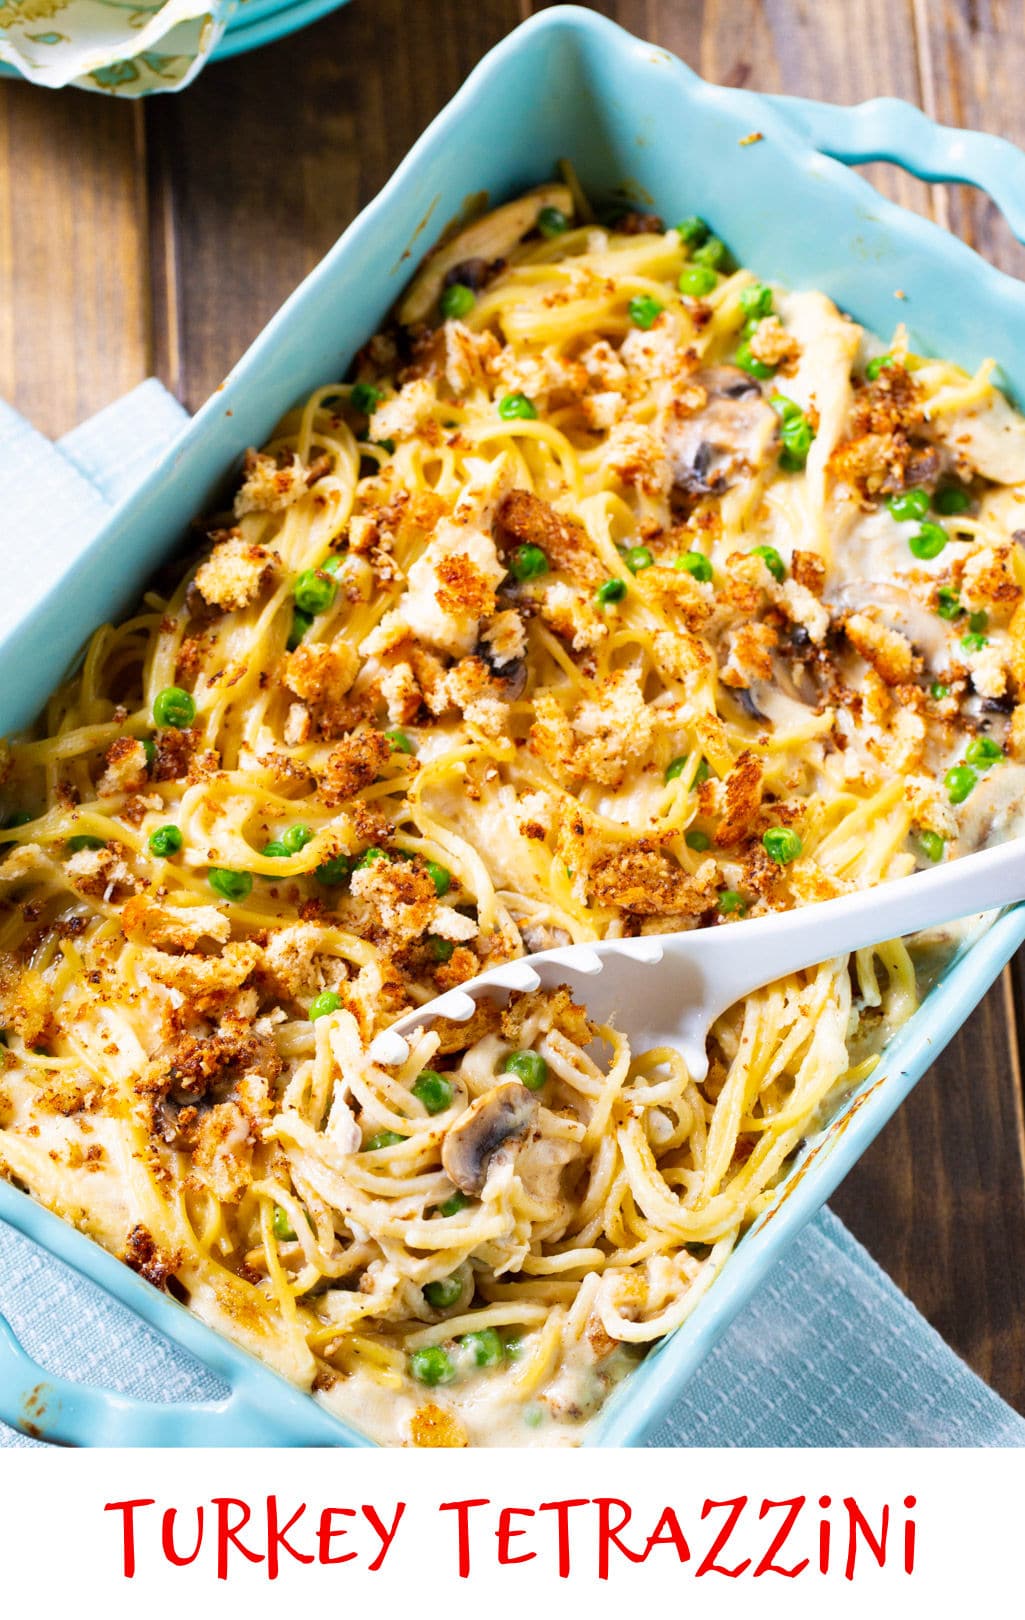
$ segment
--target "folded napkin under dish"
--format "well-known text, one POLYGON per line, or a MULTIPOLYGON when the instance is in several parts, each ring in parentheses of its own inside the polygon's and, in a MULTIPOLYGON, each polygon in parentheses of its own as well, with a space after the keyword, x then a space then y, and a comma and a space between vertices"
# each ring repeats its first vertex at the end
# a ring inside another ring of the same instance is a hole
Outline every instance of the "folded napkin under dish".
MULTIPOLYGON (((807 1226, 687 1386, 649 1444, 656 1446, 860 1446, 1025 1447, 1025 1422, 958 1359, 834 1216, 825 1209, 807 1226)), ((0 633, 23 615, 26 605, 49 590, 74 556, 142 477, 187 420, 185 412, 153 378, 53 444, 0 401, 0 509, 4 514, 6 581, 0 604, 0 633)), ((0 1308, 29 1353, 55 1373, 151 1400, 212 1400, 226 1392, 217 1377, 90 1282, 0 1221, 0 1308)), ((0 1423, 0 1446, 38 1445, 0 1423)))
POLYGON ((49 88, 74 87, 132 98, 160 91, 180 90, 192 81, 208 59, 231 56, 290 34, 344 4, 347 0, 149 0, 136 4, 129 0, 0 0, 0 72, 14 72, 35 84, 49 88))

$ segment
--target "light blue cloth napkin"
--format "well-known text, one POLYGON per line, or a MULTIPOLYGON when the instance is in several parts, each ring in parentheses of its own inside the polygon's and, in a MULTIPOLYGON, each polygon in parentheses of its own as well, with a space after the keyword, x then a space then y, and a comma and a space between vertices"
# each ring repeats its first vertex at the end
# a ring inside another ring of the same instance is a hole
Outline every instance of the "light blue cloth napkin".
MULTIPOLYGON (((652 1443, 658 1446, 1025 1446, 1025 1423, 956 1357, 834 1216, 825 1210, 809 1225, 687 1387, 652 1443)), ((49 587, 183 424, 186 414, 156 380, 150 380, 53 445, 0 401, 0 495, 6 576, 0 611, 0 633, 37 593, 49 587)), ((0 1307, 30 1354, 53 1372, 152 1400, 207 1400, 226 1393, 219 1379, 64 1265, 0 1222, 0 1307)), ((0 1445, 38 1445, 0 1424, 0 1445)))

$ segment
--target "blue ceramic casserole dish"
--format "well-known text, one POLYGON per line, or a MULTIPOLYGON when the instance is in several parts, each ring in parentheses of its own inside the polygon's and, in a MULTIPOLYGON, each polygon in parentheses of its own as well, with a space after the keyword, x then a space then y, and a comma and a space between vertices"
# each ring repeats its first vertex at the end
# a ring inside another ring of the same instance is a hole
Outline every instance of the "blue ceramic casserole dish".
MULTIPOLYGON (((881 100, 850 110, 705 85, 684 64, 588 11, 566 6, 544 12, 493 50, 417 144, 384 190, 292 297, 142 486, 50 592, 0 644, 0 734, 30 722, 94 626, 128 606, 154 568, 179 544, 189 518, 208 507, 247 446, 263 442, 284 410, 319 384, 343 375, 354 352, 382 320, 419 259, 472 193, 500 201, 548 177, 559 157, 571 158, 586 189, 599 196, 617 188, 670 218, 696 213, 711 220, 741 261, 769 279, 823 289, 864 324, 886 337, 899 317, 909 321, 916 349, 940 351, 970 368, 995 353, 1009 389, 1025 399, 1025 287, 997 272, 945 232, 883 200, 841 164, 885 157, 929 178, 964 179, 986 187, 1025 236, 1025 158, 1002 140, 940 129, 904 103, 881 100), (507 108, 530 109, 509 145, 507 108)), ((52 1439, 85 1444, 367 1444, 359 1436, 9 1184, 0 1182, 0 1217, 88 1276, 226 1379, 232 1390, 226 1401, 197 1407, 147 1404, 46 1377, 0 1325, 0 1418, 52 1439)), ((830 1194, 1025 939, 1025 907, 1006 913, 954 963, 829 1130, 813 1141, 689 1320, 622 1385, 588 1435, 590 1445, 640 1444, 798 1231, 830 1194)))

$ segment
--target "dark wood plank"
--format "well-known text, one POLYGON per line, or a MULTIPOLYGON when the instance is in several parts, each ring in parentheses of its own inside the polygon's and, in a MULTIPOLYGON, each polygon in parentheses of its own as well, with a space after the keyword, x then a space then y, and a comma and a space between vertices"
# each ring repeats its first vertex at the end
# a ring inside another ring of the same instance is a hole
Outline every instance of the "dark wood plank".
POLYGON ((5 79, 0 82, 0 368, 0 393, 49 434, 62 433, 142 379, 150 369, 145 177, 141 161, 141 116, 135 105, 78 93, 59 95, 5 79))
MULTIPOLYGON (((930 115, 944 123, 986 131, 1025 146, 1025 104, 1021 92, 1025 70, 1025 16, 1018 0, 919 0, 915 7, 918 49, 923 81, 923 104, 930 115)), ((967 187, 939 188, 941 219, 992 262, 1018 276, 1025 276, 1025 247, 1016 241, 998 210, 985 194, 967 187)))
POLYGON ((985 1379, 1019 1410, 1025 1409, 1025 1360, 1022 1323, 1025 1312, 1025 1208, 1020 1151, 1021 1103, 1008 1037, 1007 979, 990 994, 833 1198, 831 1205, 948 1342, 985 1379))
POLYGON ((158 367, 192 409, 203 401, 291 290, 314 265, 362 206, 378 191, 419 133, 457 88, 480 56, 521 20, 521 0, 483 0, 472 5, 446 0, 428 7, 384 0, 373 6, 351 5, 277 47, 210 67, 185 96, 155 98, 146 105, 155 260, 161 277, 156 289, 158 367))

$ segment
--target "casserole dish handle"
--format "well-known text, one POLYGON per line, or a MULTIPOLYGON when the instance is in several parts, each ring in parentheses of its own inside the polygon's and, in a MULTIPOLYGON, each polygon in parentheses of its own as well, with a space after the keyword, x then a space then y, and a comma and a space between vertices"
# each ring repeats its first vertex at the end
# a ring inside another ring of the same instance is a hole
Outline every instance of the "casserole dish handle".
POLYGON ((5 1318, 0 1315, 0 1420, 30 1437, 65 1446, 141 1447, 194 1446, 245 1447, 325 1443, 303 1435, 293 1416, 287 1424, 279 1422, 257 1388, 247 1390, 244 1377, 233 1382, 226 1400, 195 1403, 149 1402, 95 1386, 79 1384, 46 1371, 25 1352, 5 1318))
POLYGON ((1025 154, 1008 141, 997 136, 939 125, 911 103, 895 98, 876 98, 848 108, 788 96, 768 96, 764 98, 801 139, 825 155, 850 165, 879 160, 895 163, 923 180, 964 182, 986 192, 1000 209, 1017 239, 1025 243, 1025 154))

